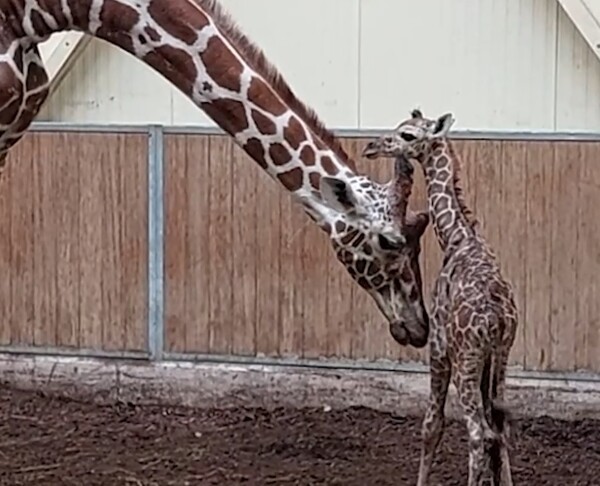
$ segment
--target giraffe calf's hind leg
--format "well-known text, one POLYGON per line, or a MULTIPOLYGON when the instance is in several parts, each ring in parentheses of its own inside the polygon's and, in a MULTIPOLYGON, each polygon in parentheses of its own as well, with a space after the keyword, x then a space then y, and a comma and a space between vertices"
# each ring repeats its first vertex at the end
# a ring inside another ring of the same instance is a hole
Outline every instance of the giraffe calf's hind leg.
POLYGON ((469 465, 468 486, 479 486, 489 470, 489 461, 486 452, 487 447, 497 437, 486 420, 482 394, 480 389, 481 377, 481 371, 476 358, 472 356, 469 359, 457 364, 458 370, 454 377, 454 382, 457 392, 459 403, 462 410, 468 433, 469 455, 469 465))
MULTIPOLYGON (((504 404, 506 374, 506 370, 510 346, 507 346, 500 355, 494 371, 495 375, 495 395, 492 402, 492 420, 500 436, 499 444, 500 466, 500 473, 499 484, 502 486, 513 486, 510 462, 509 449, 509 445, 512 423, 512 418, 504 404)), ((516 320, 510 323, 516 329, 516 320)))

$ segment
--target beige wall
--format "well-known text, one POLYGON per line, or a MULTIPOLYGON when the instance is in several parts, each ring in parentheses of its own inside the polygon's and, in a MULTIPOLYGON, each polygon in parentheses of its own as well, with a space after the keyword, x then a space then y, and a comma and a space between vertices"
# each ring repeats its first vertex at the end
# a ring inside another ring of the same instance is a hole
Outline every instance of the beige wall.
MULTIPOLYGON (((493 130, 600 130, 600 63, 556 1, 546 0, 423 0, 305 0, 301 2, 274 0, 223 0, 243 29, 266 53, 284 74, 302 99, 315 108, 328 125, 338 128, 383 128, 394 124, 416 104, 428 112, 455 111, 458 128, 493 130)), ((75 64, 41 114, 40 119, 73 122, 108 123, 153 123, 212 126, 212 122, 190 102, 138 61, 100 41, 93 41, 75 64)))

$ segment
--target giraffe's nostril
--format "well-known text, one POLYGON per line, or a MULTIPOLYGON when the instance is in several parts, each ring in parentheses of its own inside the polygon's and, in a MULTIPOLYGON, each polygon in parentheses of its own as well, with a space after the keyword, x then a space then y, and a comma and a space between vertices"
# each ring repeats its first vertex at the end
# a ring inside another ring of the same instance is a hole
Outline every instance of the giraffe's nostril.
POLYGON ((428 339, 428 331, 424 331, 426 332, 422 332, 412 335, 411 334, 410 343, 411 345, 416 348, 420 348, 424 347, 427 343, 428 339))
POLYGON ((404 346, 409 343, 409 334, 406 329, 403 323, 396 321, 391 323, 390 324, 390 332, 395 341, 404 346))

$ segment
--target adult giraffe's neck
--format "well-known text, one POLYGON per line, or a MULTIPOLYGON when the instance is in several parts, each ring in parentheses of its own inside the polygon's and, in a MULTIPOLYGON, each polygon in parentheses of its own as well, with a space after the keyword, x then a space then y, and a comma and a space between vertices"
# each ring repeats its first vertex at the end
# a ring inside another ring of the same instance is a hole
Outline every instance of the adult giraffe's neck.
POLYGON ((15 18, 21 18, 23 38, 38 42, 47 38, 51 33, 66 30, 79 30, 107 41, 136 56, 174 84, 235 140, 269 175, 300 200, 314 216, 322 202, 319 190, 321 176, 330 174, 349 180, 354 174, 353 163, 331 133, 325 129, 312 111, 302 104, 263 54, 244 37, 215 0, 50 0, 27 2, 8 0, 15 18))
POLYGON ((442 250, 446 251, 457 246, 465 237, 473 234, 475 222, 469 209, 464 200, 462 187, 460 179, 460 161, 449 140, 445 138, 433 142, 428 155, 423 162, 428 198, 429 209, 438 242, 442 250))

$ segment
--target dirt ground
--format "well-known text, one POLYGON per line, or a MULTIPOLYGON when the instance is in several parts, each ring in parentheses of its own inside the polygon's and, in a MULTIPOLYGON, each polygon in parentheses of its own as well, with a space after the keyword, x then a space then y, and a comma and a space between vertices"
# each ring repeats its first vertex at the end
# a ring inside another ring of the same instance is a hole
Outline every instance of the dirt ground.
MULTIPOLYGON (((30 485, 111 485, 159 486, 174 485, 298 485, 395 486, 416 484, 420 442, 420 419, 394 416, 362 408, 343 411, 274 409, 195 410, 182 408, 140 407, 122 403, 111 406, 102 406, 70 399, 3 388, 0 392, 0 485, 30 485)), ((517 435, 512 453, 515 484, 546 485, 600 485, 600 421, 584 420, 569 422, 541 418, 533 420, 518 420, 515 429, 517 435)), ((466 484, 466 433, 461 423, 450 422, 433 471, 432 484, 449 486, 466 484)))

